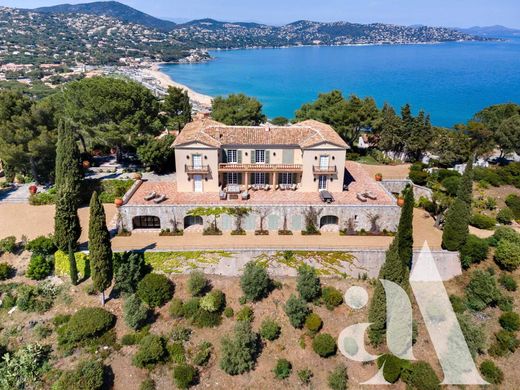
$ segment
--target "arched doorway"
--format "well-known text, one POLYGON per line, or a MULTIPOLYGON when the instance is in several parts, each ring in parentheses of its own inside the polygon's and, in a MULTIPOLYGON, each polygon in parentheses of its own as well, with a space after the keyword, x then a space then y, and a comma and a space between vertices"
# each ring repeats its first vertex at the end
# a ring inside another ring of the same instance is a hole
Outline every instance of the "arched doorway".
POLYGON ((161 227, 160 219, 158 217, 154 216, 135 216, 132 221, 133 229, 160 229, 161 227))
POLYGON ((186 216, 184 219, 184 229, 186 229, 192 226, 198 225, 201 226, 203 225, 203 220, 201 216, 186 216))
POLYGON ((320 222, 320 228, 330 225, 339 225, 339 220, 337 216, 330 215, 326 215, 326 216, 321 217, 320 222))

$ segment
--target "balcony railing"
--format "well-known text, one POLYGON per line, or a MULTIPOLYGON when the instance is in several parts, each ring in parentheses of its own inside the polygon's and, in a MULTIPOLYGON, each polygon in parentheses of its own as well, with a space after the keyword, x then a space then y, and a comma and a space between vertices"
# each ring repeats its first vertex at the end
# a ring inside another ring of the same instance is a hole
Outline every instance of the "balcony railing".
POLYGON ((334 165, 330 166, 325 166, 327 167, 319 166, 313 166, 313 173, 316 174, 322 174, 320 175, 329 174, 336 174, 337 172, 337 167, 334 165))
POLYGON ((222 172, 301 172, 303 169, 303 165, 297 164, 251 164, 229 163, 220 163, 219 166, 219 171, 222 172))
POLYGON ((209 174, 210 170, 210 169, 209 165, 194 166, 190 165, 185 165, 185 172, 188 174, 209 174))

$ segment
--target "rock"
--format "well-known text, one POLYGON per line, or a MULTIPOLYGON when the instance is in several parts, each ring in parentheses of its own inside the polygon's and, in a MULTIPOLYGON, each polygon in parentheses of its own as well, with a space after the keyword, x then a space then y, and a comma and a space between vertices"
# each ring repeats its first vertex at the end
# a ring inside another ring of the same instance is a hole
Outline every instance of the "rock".
POLYGON ((17 306, 16 306, 12 308, 8 311, 8 315, 10 315, 16 311, 17 310, 17 306))

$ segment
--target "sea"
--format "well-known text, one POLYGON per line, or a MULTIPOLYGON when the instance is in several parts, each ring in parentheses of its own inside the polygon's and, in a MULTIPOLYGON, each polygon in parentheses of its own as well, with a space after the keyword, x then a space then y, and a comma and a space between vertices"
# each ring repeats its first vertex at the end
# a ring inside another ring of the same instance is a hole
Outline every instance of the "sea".
POLYGON ((416 114, 421 109, 430 114, 433 125, 449 127, 470 120, 476 112, 490 105, 509 102, 520 103, 520 37, 502 37, 504 41, 482 42, 459 42, 435 44, 398 45, 336 46, 314 46, 268 49, 222 50, 210 51, 213 60, 204 63, 163 65, 161 70, 176 81, 206 95, 215 96, 242 93, 256 97, 263 105, 263 110, 270 119, 279 116, 293 118, 296 110, 303 104, 315 100, 319 94, 339 89, 347 96, 353 94, 363 97, 372 96, 380 108, 386 101, 399 111, 404 104, 409 103, 416 114))

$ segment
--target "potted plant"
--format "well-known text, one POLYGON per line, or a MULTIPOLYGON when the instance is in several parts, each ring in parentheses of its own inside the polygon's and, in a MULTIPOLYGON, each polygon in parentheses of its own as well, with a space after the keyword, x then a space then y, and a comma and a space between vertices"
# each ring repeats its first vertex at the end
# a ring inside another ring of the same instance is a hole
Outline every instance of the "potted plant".
POLYGON ((31 195, 33 195, 37 193, 37 187, 36 185, 33 185, 29 186, 29 191, 31 195))
POLYGON ((115 207, 121 207, 124 203, 123 199, 119 198, 117 198, 114 200, 114 204, 117 206, 115 207))
POLYGON ((375 176, 375 180, 380 182, 381 180, 382 182, 383 177, 384 176, 380 173, 376 173, 375 176))
POLYGON ((133 179, 136 180, 141 180, 142 178, 142 177, 141 173, 137 172, 136 171, 133 175, 133 179))
POLYGON ((397 200, 397 202, 398 206, 403 207, 405 203, 405 201, 404 197, 400 196, 399 196, 397 200))
POLYGON ((89 169, 91 166, 91 165, 90 161, 86 160, 85 159, 82 163, 83 168, 85 169, 89 169))

